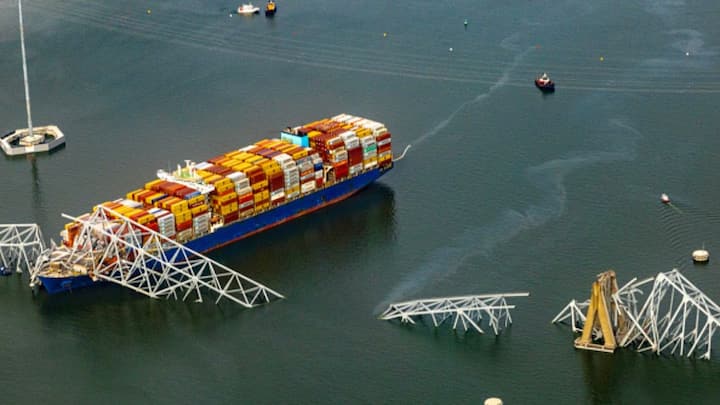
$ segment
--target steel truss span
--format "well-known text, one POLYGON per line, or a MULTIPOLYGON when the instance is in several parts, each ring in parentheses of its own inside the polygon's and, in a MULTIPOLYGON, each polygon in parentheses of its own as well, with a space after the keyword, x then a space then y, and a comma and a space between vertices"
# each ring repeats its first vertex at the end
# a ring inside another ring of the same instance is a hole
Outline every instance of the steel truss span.
MULTIPOLYGON (((660 273, 653 278, 642 280, 633 279, 612 295, 612 325, 619 347, 632 347, 641 352, 650 351, 659 355, 663 353, 690 357, 694 354, 703 359, 710 359, 713 335, 720 326, 720 307, 708 297, 676 269, 669 272, 660 273), (646 297, 643 303, 640 299, 641 296, 646 297)), ((590 301, 580 304, 573 300, 553 319, 553 323, 561 323, 570 321, 575 332, 582 332, 585 321, 584 309, 588 308, 590 301)), ((602 333, 596 327, 592 332, 595 338, 601 337, 602 333)))
POLYGON ((67 218, 82 224, 73 247, 53 247, 47 255, 44 263, 40 263, 35 273, 44 265, 53 260, 62 262, 65 269, 77 264, 87 267, 87 274, 95 281, 101 280, 117 284, 153 298, 170 297, 185 300, 192 297, 197 302, 203 302, 203 292, 216 295, 215 304, 225 299, 249 308, 264 304, 276 299, 284 298, 281 294, 241 274, 146 227, 121 216, 102 206, 98 206, 90 216, 78 218, 62 215, 67 218))
POLYGON ((0 224, 0 263, 5 269, 10 270, 14 269, 19 273, 24 269, 29 272, 35 267, 36 261, 46 249, 45 243, 40 229, 37 224, 0 224))
POLYGON ((485 333, 480 326, 483 319, 487 317, 487 322, 497 336, 504 327, 512 323, 510 309, 514 309, 516 305, 510 305, 506 302, 506 298, 513 297, 528 297, 528 292, 516 293, 492 294, 424 299, 393 303, 378 317, 382 320, 400 319, 401 322, 414 324, 419 320, 425 318, 431 319, 434 326, 438 327, 446 321, 452 319, 453 329, 457 329, 460 324, 466 332, 472 328, 481 334, 485 333))

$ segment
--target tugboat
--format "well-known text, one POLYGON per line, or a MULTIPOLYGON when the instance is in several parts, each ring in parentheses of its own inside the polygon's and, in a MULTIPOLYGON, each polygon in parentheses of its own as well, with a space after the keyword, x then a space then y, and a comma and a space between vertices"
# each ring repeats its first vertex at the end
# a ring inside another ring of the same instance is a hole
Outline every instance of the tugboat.
POLYGON ((554 92, 555 88, 554 83, 549 77, 546 72, 542 74, 535 79, 535 85, 544 93, 550 93, 554 92))
POLYGON ((277 11, 277 7, 274 1, 273 0, 269 0, 266 5, 265 10, 265 16, 268 17, 273 17, 277 11))
POLYGON ((247 3, 249 4, 243 4, 237 8, 237 13, 243 15, 247 15, 258 14, 260 9, 258 8, 260 7, 255 6, 251 3, 247 3))
POLYGON ((660 201, 664 204, 668 204, 670 203, 670 199, 668 195, 664 193, 662 193, 660 197, 660 201))

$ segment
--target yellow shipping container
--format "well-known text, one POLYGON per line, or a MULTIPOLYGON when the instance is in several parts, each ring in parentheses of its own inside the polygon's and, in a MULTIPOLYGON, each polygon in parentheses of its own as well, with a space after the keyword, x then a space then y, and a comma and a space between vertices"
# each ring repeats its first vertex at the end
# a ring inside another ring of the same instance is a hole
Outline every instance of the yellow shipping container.
POLYGON ((190 209, 191 212, 193 217, 194 217, 207 211, 208 211, 209 208, 207 204, 203 204, 199 205, 190 209))
POLYGON ((212 198, 214 203, 225 204, 230 201, 235 200, 237 199, 237 195, 235 192, 231 192, 223 195, 213 195, 212 198))
POLYGON ((222 166, 225 162, 229 160, 229 158, 225 157, 222 158, 217 160, 214 164, 222 166))
POLYGON ((230 184, 218 182, 214 184, 216 191, 217 194, 223 194, 230 190, 234 189, 234 186, 231 181, 230 184))
POLYGON ((263 199, 269 199, 270 195, 269 190, 265 189, 267 190, 263 190, 262 193, 263 199))
POLYGON ((238 207, 237 203, 233 204, 230 204, 222 206, 220 210, 221 215, 226 215, 235 212, 237 212, 238 208, 238 207))
POLYGON ((307 156, 308 155, 308 151, 306 150, 302 150, 292 154, 292 158, 295 160, 297 160, 307 156))
POLYGON ((188 201, 186 200, 182 200, 178 199, 178 201, 174 202, 169 205, 170 209, 170 211, 174 214, 176 214, 180 213, 189 209, 188 201))
POLYGON ((308 134, 308 138, 311 139, 315 138, 317 136, 323 134, 319 131, 310 131, 308 134))
POLYGON ((197 170, 196 172, 201 178, 205 179, 214 175, 214 174, 208 171, 202 170, 197 170))
POLYGON ((263 198, 262 193, 257 193, 253 195, 254 201, 256 205, 261 201, 263 200, 263 198))
POLYGON ((268 139, 263 139, 254 143, 257 146, 261 146, 259 147, 267 148, 268 143, 272 142, 272 140, 268 139))
POLYGON ((268 185, 268 181, 267 180, 263 180, 261 181, 256 183, 252 185, 252 188, 254 192, 257 192, 264 189, 267 189, 268 185))
POLYGON ((137 222, 142 225, 145 225, 155 220, 155 218, 153 215, 149 214, 147 215, 145 215, 137 219, 137 222))
POLYGON ((245 162, 242 163, 233 167, 233 170, 237 171, 244 172, 253 167, 253 165, 249 163, 245 162))
POLYGON ((246 159, 244 161, 252 164, 256 164, 255 163, 263 160, 264 159, 263 157, 258 155, 255 155, 246 159))
POLYGON ((226 157, 234 159, 239 155, 243 153, 245 153, 244 152, 237 150, 233 151, 232 151, 225 154, 226 157))
POLYGON ((135 196, 139 193, 145 191, 145 189, 138 189, 131 191, 126 194, 126 198, 130 200, 135 200, 135 196))
POLYGON ((258 205, 256 205, 255 210, 257 211, 261 211, 265 210, 269 208, 270 204, 269 202, 266 202, 258 205))
POLYGON ((159 192, 147 196, 144 200, 144 203, 147 205, 152 205, 153 200, 156 200, 163 196, 166 194, 159 192))
POLYGON ((182 211, 177 213, 173 213, 175 217, 175 220, 176 224, 186 222, 192 219, 192 214, 190 210, 185 210, 187 211, 182 211))
POLYGON ((157 179, 146 183, 144 188, 147 190, 151 190, 153 186, 161 183, 165 181, 166 180, 159 179, 157 179))
POLYGON ((206 198, 205 195, 201 195, 203 194, 196 196, 189 199, 188 202, 189 206, 195 206, 198 204, 202 204, 206 202, 206 198))

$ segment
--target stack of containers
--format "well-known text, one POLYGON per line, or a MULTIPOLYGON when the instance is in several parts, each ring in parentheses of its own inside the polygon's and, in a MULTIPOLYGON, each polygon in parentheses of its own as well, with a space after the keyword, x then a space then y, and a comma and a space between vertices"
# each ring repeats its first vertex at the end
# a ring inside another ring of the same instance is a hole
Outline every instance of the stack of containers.
POLYGON ((316 188, 322 188, 324 185, 324 167, 322 159, 318 153, 315 153, 311 156, 313 164, 313 169, 315 174, 315 178, 316 188))
POLYGON ((240 171, 234 171, 227 176, 234 184, 235 193, 237 194, 238 210, 238 216, 241 218, 251 215, 254 211, 254 203, 253 194, 249 179, 248 179, 246 174, 240 171))
POLYGON ((235 186, 231 179, 226 177, 218 176, 219 178, 210 183, 215 187, 215 191, 211 195, 211 200, 214 212, 219 213, 225 223, 233 222, 239 218, 237 193, 235 191, 235 186))
POLYGON ((176 234, 175 223, 175 218, 169 211, 159 208, 152 208, 147 211, 154 216, 158 225, 158 232, 168 238, 174 238, 176 234))
POLYGON ((316 189, 315 178, 315 174, 312 156, 306 156, 296 161, 297 170, 299 175, 300 191, 301 194, 306 194, 316 189))
MULTIPOLYGON (((280 152, 272 158, 272 159, 278 163, 282 170, 285 189, 285 193, 286 199, 292 199, 297 197, 300 193, 300 180, 298 163, 288 154, 280 152)), ((276 144, 271 146, 274 148, 282 144, 276 144)))
POLYGON ((354 131, 350 130, 344 132, 339 135, 343 142, 348 156, 349 176, 354 176, 363 171, 363 151, 359 139, 354 131))

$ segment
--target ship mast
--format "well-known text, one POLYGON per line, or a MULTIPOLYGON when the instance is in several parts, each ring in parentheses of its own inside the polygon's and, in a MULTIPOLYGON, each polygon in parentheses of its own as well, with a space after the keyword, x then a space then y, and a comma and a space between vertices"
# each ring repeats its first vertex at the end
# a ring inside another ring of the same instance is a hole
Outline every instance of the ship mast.
POLYGON ((24 79, 24 86, 25 92, 26 104, 28 127, 28 136, 33 136, 33 131, 31 115, 31 107, 29 89, 28 77, 26 59, 26 53, 24 35, 24 30, 22 10, 22 4, 21 0, 18 0, 19 19, 19 23, 21 43, 22 62, 24 79))

